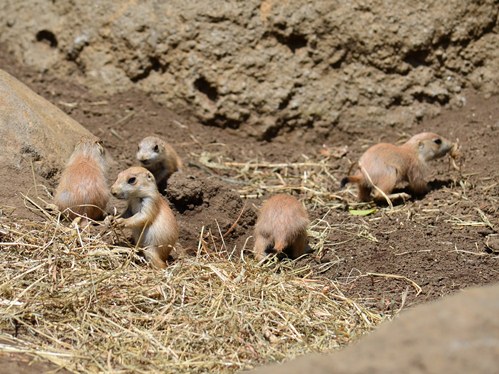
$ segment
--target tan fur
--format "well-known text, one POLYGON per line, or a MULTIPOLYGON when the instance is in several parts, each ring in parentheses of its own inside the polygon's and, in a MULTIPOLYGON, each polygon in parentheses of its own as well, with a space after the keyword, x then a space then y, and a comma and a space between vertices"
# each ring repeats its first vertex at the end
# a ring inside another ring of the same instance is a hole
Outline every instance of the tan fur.
POLYGON ((154 175, 158 188, 161 193, 164 193, 168 178, 175 172, 182 168, 182 161, 172 146, 158 137, 154 136, 150 136, 145 138, 139 143, 138 150, 136 157, 139 162, 154 175))
POLYGON ((369 148, 361 157, 358 164, 360 168, 355 175, 344 178, 341 184, 352 183, 358 184, 359 189, 358 198, 362 201, 369 201, 372 195, 375 200, 380 201, 385 200, 383 194, 375 188, 373 184, 388 197, 400 183, 406 182, 411 192, 418 195, 427 192, 427 184, 425 177, 427 162, 444 156, 454 148, 454 144, 448 140, 434 133, 426 132, 415 135, 401 146, 385 143, 380 143, 369 148))
POLYGON ((60 211, 67 213, 70 219, 74 219, 78 215, 85 216, 94 220, 102 219, 110 196, 106 178, 106 171, 107 167, 104 148, 95 140, 82 140, 76 146, 62 174, 54 196, 54 202, 58 207, 60 211))
POLYGON ((287 252, 288 257, 297 258, 303 254, 308 243, 307 228, 309 221, 308 215, 304 207, 295 197, 285 194, 279 194, 273 196, 265 202, 260 210, 254 233, 255 237, 254 255, 257 260, 261 260, 269 253, 275 252, 278 253, 287 252))
POLYGON ((157 189, 153 174, 144 168, 140 167, 132 167, 119 174, 116 181, 111 188, 111 194, 120 199, 125 199, 129 202, 126 211, 115 221, 120 225, 132 229, 134 239, 139 247, 143 247, 146 258, 156 268, 166 268, 167 260, 170 253, 178 239, 178 224, 171 209, 157 189))

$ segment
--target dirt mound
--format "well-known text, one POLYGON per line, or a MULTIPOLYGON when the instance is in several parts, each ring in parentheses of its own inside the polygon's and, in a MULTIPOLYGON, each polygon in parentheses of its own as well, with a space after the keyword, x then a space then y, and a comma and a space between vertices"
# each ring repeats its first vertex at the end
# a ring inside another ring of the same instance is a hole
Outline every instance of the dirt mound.
POLYGON ((496 373, 499 354, 499 341, 495 332, 499 331, 499 322, 497 318, 499 311, 499 284, 491 287, 471 289, 454 296, 426 305, 418 307, 404 313, 394 321, 383 324, 374 332, 357 343, 336 354, 307 356, 281 365, 277 365, 252 371, 256 374, 275 373, 302 373, 306 372, 321 373, 461 373, 496 373))
POLYGON ((309 2, 298 0, 282 2, 270 0, 227 3, 171 1, 128 2, 124 4, 111 1, 69 3, 36 1, 20 3, 14 0, 6 0, 0 7, 0 41, 6 43, 19 60, 43 73, 49 71, 83 83, 97 94, 121 92, 137 87, 151 94, 156 100, 176 109, 186 108, 205 124, 244 129, 249 133, 268 139, 291 128, 314 128, 315 135, 327 136, 333 124, 355 133, 372 126, 407 126, 435 114, 443 104, 463 106, 462 88, 473 86, 488 95, 497 93, 499 64, 498 6, 496 1, 466 2, 457 0, 444 2, 424 1, 406 3, 367 1, 353 3, 327 0, 309 2))
POLYGON ((250 232, 256 219, 256 215, 253 209, 241 199, 238 193, 225 184, 213 178, 198 174, 191 168, 174 174, 169 178, 166 196, 178 214, 181 231, 180 243, 187 243, 187 252, 194 253, 199 249, 193 246, 196 237, 203 242, 207 242, 209 247, 213 242, 222 243, 222 247, 216 249, 231 252, 235 249, 237 254, 244 246, 246 238, 241 236, 250 232), (222 248, 226 240, 234 246, 222 248), (199 239, 201 228, 202 232, 199 239))

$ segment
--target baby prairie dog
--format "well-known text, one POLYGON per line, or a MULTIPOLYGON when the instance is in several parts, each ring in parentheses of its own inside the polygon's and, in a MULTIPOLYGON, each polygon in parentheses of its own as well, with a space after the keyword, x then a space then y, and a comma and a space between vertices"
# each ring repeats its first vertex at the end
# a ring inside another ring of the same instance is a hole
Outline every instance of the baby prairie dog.
POLYGON ((55 192, 54 202, 61 212, 67 211, 70 220, 78 216, 84 216, 94 220, 102 219, 110 196, 106 178, 106 174, 107 164, 104 149, 98 141, 84 139, 77 144, 62 174, 58 185, 55 192))
POLYGON ((427 167, 427 162, 442 157, 451 151, 451 155, 456 146, 448 140, 434 133, 425 132, 413 136, 405 143, 399 146, 386 143, 380 143, 369 148, 361 157, 358 163, 359 169, 355 175, 346 177, 341 182, 341 188, 348 183, 358 183, 358 197, 360 201, 369 201, 372 193, 375 201, 381 201, 385 200, 383 193, 390 199, 410 197, 404 193, 390 195, 398 184, 407 182, 410 191, 417 195, 425 194, 428 188, 425 178, 425 174, 427 167))
POLYGON ((170 253, 178 239, 178 225, 173 213, 168 204, 158 190, 153 174, 143 167, 132 167, 118 174, 117 179, 111 188, 111 193, 119 199, 124 199, 129 202, 126 211, 116 220, 117 224, 132 229, 134 239, 137 245, 144 248, 144 255, 154 268, 166 268, 167 259, 170 253))
POLYGON ((156 136, 150 136, 143 139, 139 144, 136 156, 137 160, 148 170, 154 175, 158 188, 161 193, 164 193, 167 183, 167 179, 176 171, 182 168, 182 161, 171 145, 156 136))
POLYGON ((256 260, 262 260, 268 253, 285 253, 291 258, 297 258, 303 254, 308 243, 307 228, 309 221, 308 215, 304 207, 295 197, 285 194, 279 194, 273 196, 265 202, 260 210, 254 232, 255 238, 254 253, 256 260))

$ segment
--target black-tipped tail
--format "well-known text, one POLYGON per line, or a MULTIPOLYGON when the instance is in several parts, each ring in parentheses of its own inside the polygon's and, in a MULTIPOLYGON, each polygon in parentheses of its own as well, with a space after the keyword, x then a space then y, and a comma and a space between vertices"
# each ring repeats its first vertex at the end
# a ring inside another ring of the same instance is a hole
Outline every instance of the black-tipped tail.
POLYGON ((344 188, 347 184, 351 182, 350 179, 350 177, 345 177, 341 180, 340 184, 340 188, 344 188))

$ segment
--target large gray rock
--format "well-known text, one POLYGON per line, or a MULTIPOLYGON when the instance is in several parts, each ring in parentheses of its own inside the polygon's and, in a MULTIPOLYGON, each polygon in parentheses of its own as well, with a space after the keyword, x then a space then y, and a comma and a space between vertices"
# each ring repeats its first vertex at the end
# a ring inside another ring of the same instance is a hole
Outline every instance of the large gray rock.
POLYGON ((468 1, 392 1, 288 0, 211 1, 157 0, 120 2, 109 0, 84 2, 3 0, 0 5, 0 38, 21 61, 42 71, 51 70, 63 76, 72 76, 99 93, 111 93, 139 86, 161 102, 177 109, 186 108, 205 124, 245 129, 259 136, 270 138, 283 128, 312 127, 325 134, 333 124, 355 132, 362 126, 379 125, 411 125, 425 116, 433 115, 441 104, 463 105, 462 88, 471 85, 489 95, 499 92, 499 64, 498 5, 496 0, 468 1))
POLYGON ((363 338, 357 343, 339 352, 327 355, 309 355, 283 364, 260 368, 250 372, 256 374, 288 374, 309 373, 320 374, 325 373, 346 374, 367 373, 372 374, 415 373, 497 373, 499 366, 499 285, 470 289, 442 300, 416 307, 404 313, 394 321, 383 324, 378 330, 363 338))
POLYGON ((0 189, 0 201, 2 205, 6 204, 20 192, 26 193, 34 185, 32 169, 36 176, 46 179, 50 178, 59 170, 63 168, 77 141, 84 137, 92 137, 91 133, 56 107, 4 71, 0 69, 0 176, 2 180, 2 185, 0 189))

